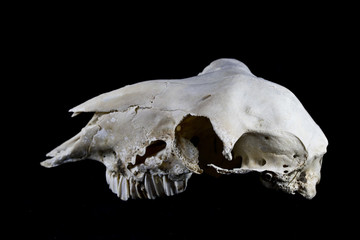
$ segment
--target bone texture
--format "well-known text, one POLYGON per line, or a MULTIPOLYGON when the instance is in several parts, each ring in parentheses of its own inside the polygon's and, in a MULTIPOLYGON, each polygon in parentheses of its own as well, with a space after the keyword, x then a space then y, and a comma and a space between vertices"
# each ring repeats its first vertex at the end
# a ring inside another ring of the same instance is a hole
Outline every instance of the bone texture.
POLYGON ((293 194, 297 192, 310 199, 316 195, 315 185, 319 182, 322 159, 328 143, 326 137, 295 96, 287 89, 277 84, 255 76, 250 71, 245 64, 234 59, 220 59, 213 62, 196 76, 178 80, 152 80, 126 86, 110 92, 102 94, 70 110, 74 116, 86 112, 94 112, 92 119, 78 134, 47 154, 48 159, 40 163, 46 167, 54 167, 64 163, 88 159, 100 161, 106 166, 106 180, 111 190, 122 200, 135 199, 153 199, 163 196, 171 196, 184 191, 192 174, 207 173, 211 175, 228 174, 242 174, 255 171, 259 173, 265 186, 281 190, 293 194))

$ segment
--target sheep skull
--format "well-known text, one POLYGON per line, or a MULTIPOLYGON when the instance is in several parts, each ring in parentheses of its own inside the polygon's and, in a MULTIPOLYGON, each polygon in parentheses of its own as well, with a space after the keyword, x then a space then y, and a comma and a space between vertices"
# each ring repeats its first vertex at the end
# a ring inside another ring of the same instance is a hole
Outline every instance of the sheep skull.
POLYGON ((327 139, 296 97, 287 89, 279 85, 255 76, 250 71, 243 63, 233 59, 220 59, 213 62, 197 76, 178 80, 153 80, 130 85, 98 96, 70 110, 76 115, 82 112, 94 112, 94 116, 81 132, 46 155, 51 158, 41 163, 44 167, 53 167, 64 163, 87 159, 100 160, 106 167, 106 178, 111 190, 123 200, 131 198, 146 198, 151 199, 165 195, 170 196, 184 191, 192 174, 200 174, 204 172, 211 174, 241 174, 253 171, 259 172, 265 186, 277 188, 289 193, 298 192, 306 198, 313 198, 316 193, 315 186, 320 179, 320 170, 323 156, 326 152, 327 139))

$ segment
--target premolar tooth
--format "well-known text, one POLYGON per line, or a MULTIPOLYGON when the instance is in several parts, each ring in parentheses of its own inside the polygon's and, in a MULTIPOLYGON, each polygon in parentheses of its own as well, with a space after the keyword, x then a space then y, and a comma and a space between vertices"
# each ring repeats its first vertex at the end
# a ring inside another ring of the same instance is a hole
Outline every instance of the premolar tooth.
POLYGON ((110 187, 111 178, 111 176, 110 173, 111 175, 110 171, 107 170, 106 173, 106 181, 109 185, 110 187))
POLYGON ((109 187, 112 191, 113 192, 115 193, 113 187, 112 179, 113 181, 113 179, 111 175, 111 172, 107 172, 106 177, 107 182, 109 186, 109 187))
POLYGON ((128 180, 124 177, 121 176, 121 181, 119 185, 119 189, 120 197, 122 200, 128 200, 129 196, 129 185, 128 180), (121 185, 121 189, 120 187, 121 185))
POLYGON ((118 184, 117 177, 117 173, 116 175, 113 171, 113 173, 111 173, 110 180, 110 188, 116 195, 117 193, 117 188, 118 184))
POLYGON ((122 184, 121 184, 123 180, 123 176, 119 175, 118 174, 117 178, 114 178, 116 183, 116 193, 118 197, 120 197, 122 189, 122 184))

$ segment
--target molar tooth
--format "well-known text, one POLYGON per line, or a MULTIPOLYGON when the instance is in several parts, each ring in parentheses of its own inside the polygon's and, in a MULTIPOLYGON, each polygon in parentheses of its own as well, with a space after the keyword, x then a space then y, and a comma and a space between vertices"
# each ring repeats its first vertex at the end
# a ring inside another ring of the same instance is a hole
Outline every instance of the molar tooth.
POLYGON ((140 199, 143 199, 144 197, 142 186, 142 183, 141 183, 137 181, 135 183, 135 188, 137 195, 140 199))
POLYGON ((185 180, 182 180, 178 181, 174 181, 175 188, 175 192, 178 193, 180 193, 184 191, 186 187, 185 184, 185 180))
POLYGON ((139 197, 136 190, 136 184, 134 179, 132 178, 130 178, 129 181, 129 185, 130 195, 132 199, 134 199, 139 198, 139 197))
POLYGON ((153 179, 154 186, 157 196, 163 196, 165 194, 164 191, 163 182, 160 176, 156 175, 152 175, 152 179, 153 179))
POLYGON ((174 195, 174 192, 171 182, 165 174, 163 177, 163 184, 165 192, 165 193, 167 196, 171 196, 174 195))
POLYGON ((155 199, 155 193, 156 193, 153 181, 150 175, 151 174, 146 174, 145 177, 145 179, 144 183, 147 196, 150 199, 155 199))

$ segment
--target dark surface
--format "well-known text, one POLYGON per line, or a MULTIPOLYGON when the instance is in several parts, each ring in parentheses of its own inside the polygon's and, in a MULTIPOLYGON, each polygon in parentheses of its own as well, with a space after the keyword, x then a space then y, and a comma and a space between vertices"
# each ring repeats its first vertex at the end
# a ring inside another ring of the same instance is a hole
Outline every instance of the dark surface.
MULTIPOLYGON (((71 13, 67 15, 50 13, 42 17, 33 16, 33 21, 22 23, 22 33, 15 43, 18 47, 17 60, 24 66, 14 72, 14 80, 18 78, 25 79, 21 86, 23 99, 17 112, 22 122, 19 133, 12 133, 17 138, 21 133, 22 143, 11 139, 12 146, 22 144, 21 165, 13 176, 14 199, 9 208, 12 213, 13 234, 35 239, 202 239, 213 236, 220 239, 235 238, 245 238, 242 233, 251 234, 257 238, 308 239, 312 236, 334 235, 343 237, 351 234, 353 230, 349 216, 356 215, 355 194, 351 187, 354 174, 339 163, 351 161, 346 138, 341 133, 350 126, 343 123, 339 113, 348 114, 346 95, 344 91, 352 88, 350 79, 342 77, 338 70, 343 67, 336 54, 345 50, 343 45, 325 43, 331 40, 335 30, 331 22, 323 25, 323 20, 306 22, 291 22, 289 27, 276 23, 249 27, 254 31, 223 25, 203 29, 204 25, 213 26, 206 21, 192 32, 186 30, 193 23, 177 23, 171 27, 161 26, 161 21, 148 25, 146 21, 131 26, 124 22, 110 24, 114 19, 110 16, 99 19, 87 16, 83 18, 71 13), (317 188, 318 193, 314 199, 308 201, 299 195, 289 195, 267 189, 261 185, 258 175, 224 176, 218 179, 204 175, 193 176, 190 180, 186 191, 180 195, 154 200, 131 200, 125 203, 109 190, 105 178, 105 166, 93 161, 83 161, 50 169, 42 168, 39 163, 45 159, 45 154, 80 131, 92 115, 82 114, 74 118, 70 117, 69 109, 99 94, 122 87, 127 84, 153 79, 182 78, 196 75, 212 61, 221 57, 235 58, 244 62, 254 74, 287 87, 298 97, 313 118, 323 130, 329 141, 328 153, 324 156, 321 181, 317 188), (333 80, 340 79, 341 85, 333 80)), ((21 121, 17 117, 14 122, 21 121)))

